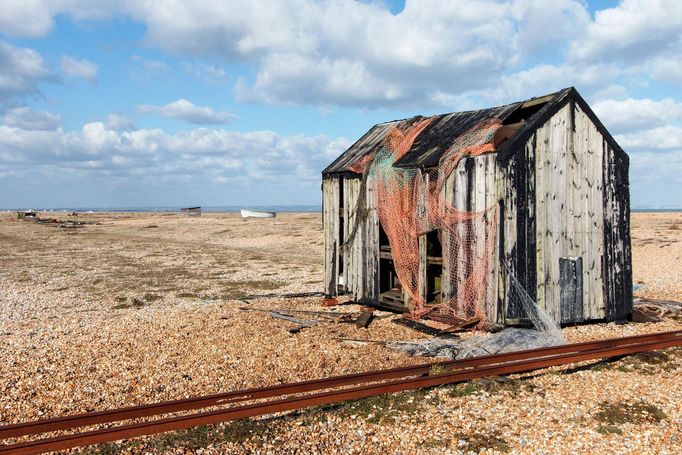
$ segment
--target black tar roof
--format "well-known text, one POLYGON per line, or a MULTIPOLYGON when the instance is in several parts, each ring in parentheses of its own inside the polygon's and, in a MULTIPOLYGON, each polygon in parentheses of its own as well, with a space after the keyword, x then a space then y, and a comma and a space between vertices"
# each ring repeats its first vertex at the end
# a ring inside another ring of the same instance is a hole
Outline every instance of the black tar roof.
MULTIPOLYGON (((483 120, 493 117, 498 118, 504 122, 520 109, 535 105, 540 106, 523 124, 513 137, 498 148, 498 159, 504 161, 513 153, 519 143, 526 141, 538 127, 568 102, 573 100, 590 117, 607 141, 618 151, 622 150, 594 114, 587 104, 572 86, 551 94, 501 106, 478 110, 452 113, 439 115, 419 134, 409 151, 394 164, 398 167, 420 167, 425 168, 437 166, 442 155, 453 143, 456 138, 483 120)), ((393 127, 404 130, 425 117, 417 116, 412 118, 377 124, 341 155, 322 172, 324 176, 331 174, 353 173, 350 167, 367 155, 372 154, 382 146, 385 135, 393 127)))

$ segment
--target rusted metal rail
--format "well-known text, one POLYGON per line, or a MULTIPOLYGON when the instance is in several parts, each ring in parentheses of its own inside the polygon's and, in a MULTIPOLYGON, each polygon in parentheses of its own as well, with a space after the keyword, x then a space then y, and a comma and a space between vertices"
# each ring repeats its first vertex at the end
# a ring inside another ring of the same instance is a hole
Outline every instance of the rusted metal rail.
POLYGON ((227 408, 72 434, 1 446, 0 453, 38 453, 112 441, 182 429, 200 425, 210 424, 334 403, 382 394, 466 381, 471 379, 495 375, 517 373, 569 363, 624 355, 682 345, 682 330, 653 334, 579 343, 447 362, 433 363, 316 380, 219 394, 114 410, 97 412, 17 424, 0 427, 0 439, 32 435, 105 423, 111 423, 145 417, 156 417, 171 413, 220 406, 229 406, 227 408), (432 375, 434 364, 444 368, 444 373, 432 375), (304 395, 299 394, 347 386, 352 387, 304 395), (254 401, 274 397, 274 399, 254 403, 254 401))

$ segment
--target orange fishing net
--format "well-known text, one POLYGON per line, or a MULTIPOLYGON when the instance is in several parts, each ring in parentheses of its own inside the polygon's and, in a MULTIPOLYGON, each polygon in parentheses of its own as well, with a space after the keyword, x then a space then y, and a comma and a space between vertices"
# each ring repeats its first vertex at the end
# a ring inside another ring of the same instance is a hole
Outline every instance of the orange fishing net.
POLYGON ((387 134, 380 150, 371 158, 366 157, 355 165, 355 170, 363 173, 367 184, 373 188, 377 198, 376 205, 380 222, 388 238, 396 274, 404 291, 409 297, 412 315, 416 318, 435 311, 463 320, 479 318, 484 326, 495 305, 496 297, 489 289, 492 279, 492 257, 496 243, 498 210, 498 203, 492 200, 490 206, 478 211, 468 211, 462 205, 473 207, 473 201, 466 202, 466 197, 473 198, 472 194, 464 195, 465 188, 448 187, 448 179, 464 158, 477 156, 494 151, 493 139, 495 132, 501 125, 501 121, 495 118, 484 120, 456 138, 453 143, 442 156, 436 169, 424 171, 394 167, 394 163, 410 150, 416 138, 432 121, 432 117, 417 122, 405 130, 394 127, 387 134), (436 230, 442 246, 443 263, 440 296, 429 303, 424 296, 424 274, 420 267, 419 237, 436 230))

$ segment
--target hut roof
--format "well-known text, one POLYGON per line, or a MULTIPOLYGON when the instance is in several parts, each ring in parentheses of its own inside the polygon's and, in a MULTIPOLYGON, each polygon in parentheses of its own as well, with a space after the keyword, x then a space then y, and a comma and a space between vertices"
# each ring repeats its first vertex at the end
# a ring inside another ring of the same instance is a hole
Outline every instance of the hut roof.
MULTIPOLYGON (((622 151, 591 110, 573 87, 569 87, 554 93, 509 104, 485 109, 444 114, 435 116, 433 120, 418 136, 410 149, 394 165, 398 167, 421 167, 425 168, 437 166, 442 155, 453 143, 455 139, 481 121, 493 117, 499 118, 505 124, 524 122, 513 137, 498 148, 498 159, 506 160, 519 142, 527 140, 534 130, 569 101, 577 102, 616 150, 622 151)), ((397 120, 378 124, 373 127, 323 171, 323 176, 333 174, 353 173, 351 167, 382 146, 385 135, 393 127, 404 129, 423 119, 421 115, 409 119, 397 120)))

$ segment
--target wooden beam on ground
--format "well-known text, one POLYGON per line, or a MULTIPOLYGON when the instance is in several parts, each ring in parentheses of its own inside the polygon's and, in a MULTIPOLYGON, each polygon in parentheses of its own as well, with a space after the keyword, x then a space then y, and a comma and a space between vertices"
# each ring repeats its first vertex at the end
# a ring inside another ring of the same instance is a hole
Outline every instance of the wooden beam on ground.
POLYGON ((393 319, 392 322, 421 332, 429 335, 436 336, 442 334, 441 330, 439 330, 421 323, 405 318, 393 319))
POLYGON ((374 316, 372 312, 362 312, 358 317, 355 323, 356 326, 360 328, 367 328, 370 324, 372 321, 374 316))

